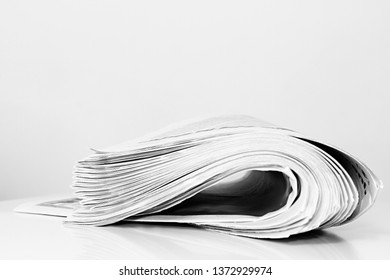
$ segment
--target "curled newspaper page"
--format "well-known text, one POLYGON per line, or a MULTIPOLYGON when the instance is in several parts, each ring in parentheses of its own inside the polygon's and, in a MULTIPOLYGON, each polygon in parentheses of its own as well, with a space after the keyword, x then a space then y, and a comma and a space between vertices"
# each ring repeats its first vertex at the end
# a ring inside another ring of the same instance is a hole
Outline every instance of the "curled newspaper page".
POLYGON ((319 228, 326 228, 347 223, 355 219, 370 208, 383 184, 366 165, 351 155, 335 147, 286 129, 246 116, 228 116, 177 125, 139 139, 104 149, 96 150, 94 154, 78 162, 75 168, 73 188, 76 198, 76 207, 66 219, 66 223, 101 226, 121 221, 186 223, 193 224, 212 230, 236 235, 259 238, 281 238, 319 228))

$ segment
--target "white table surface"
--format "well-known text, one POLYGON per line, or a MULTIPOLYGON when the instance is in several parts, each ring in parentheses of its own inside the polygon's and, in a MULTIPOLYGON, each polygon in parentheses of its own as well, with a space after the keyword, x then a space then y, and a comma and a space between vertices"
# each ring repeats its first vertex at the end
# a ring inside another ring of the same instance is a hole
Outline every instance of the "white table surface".
POLYGON ((373 208, 358 220, 346 225, 321 231, 317 231, 282 240, 262 240, 232 236, 225 234, 211 232, 197 227, 153 224, 130 223, 101 227, 74 227, 64 226, 61 218, 17 213, 13 212, 14 208, 30 199, 21 199, 0 202, 0 219, 1 223, 0 238, 0 259, 155 259, 390 259, 390 237, 389 206, 383 201, 379 200, 373 208))

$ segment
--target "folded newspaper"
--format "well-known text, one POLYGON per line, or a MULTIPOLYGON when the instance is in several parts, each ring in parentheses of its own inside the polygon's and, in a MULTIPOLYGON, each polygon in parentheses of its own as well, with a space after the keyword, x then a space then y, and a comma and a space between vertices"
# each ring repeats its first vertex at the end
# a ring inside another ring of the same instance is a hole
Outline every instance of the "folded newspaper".
POLYGON ((73 188, 75 197, 63 200, 48 201, 31 206, 21 206, 17 211, 53 215, 66 216, 66 223, 85 225, 103 226, 121 221, 187 223, 196 225, 212 230, 236 235, 260 238, 281 238, 315 229, 332 227, 350 222, 370 208, 383 184, 368 167, 355 157, 333 146, 302 135, 297 132, 283 128, 246 116, 228 116, 177 125, 139 139, 104 149, 94 150, 93 154, 77 163, 74 174, 73 188))

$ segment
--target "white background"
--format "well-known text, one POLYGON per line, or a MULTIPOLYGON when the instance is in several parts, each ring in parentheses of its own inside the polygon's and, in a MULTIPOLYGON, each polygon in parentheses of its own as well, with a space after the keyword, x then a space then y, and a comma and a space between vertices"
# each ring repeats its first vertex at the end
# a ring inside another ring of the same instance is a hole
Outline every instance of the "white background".
MULTIPOLYGON (((37 195, 69 192, 74 162, 89 154, 89 147, 101 147, 122 142, 180 120, 200 116, 239 113, 251 115, 298 131, 336 145, 359 157, 371 167, 386 184, 390 181, 388 168, 390 135, 389 131, 390 57, 390 1, 123 1, 85 1, 14 0, 0 2, 0 200, 37 195)), ((383 202, 390 200, 389 191, 385 188, 379 199, 383 202)))

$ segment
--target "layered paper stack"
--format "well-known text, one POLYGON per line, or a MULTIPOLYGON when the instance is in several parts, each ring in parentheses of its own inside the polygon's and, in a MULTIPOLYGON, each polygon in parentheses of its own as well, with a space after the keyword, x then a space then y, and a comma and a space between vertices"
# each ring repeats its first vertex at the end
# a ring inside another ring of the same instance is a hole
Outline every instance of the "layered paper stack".
POLYGON ((97 226, 112 224, 121 221, 186 223, 198 225, 205 228, 237 235, 261 238, 281 238, 319 228, 325 228, 350 222, 366 211, 374 202, 382 183, 367 166, 351 155, 332 146, 304 136, 296 132, 269 124, 247 116, 231 116, 214 118, 174 126, 146 137, 101 150, 95 150, 94 154, 76 163, 73 187, 78 207, 66 218, 66 223, 97 226))

